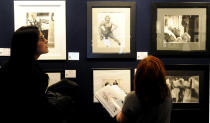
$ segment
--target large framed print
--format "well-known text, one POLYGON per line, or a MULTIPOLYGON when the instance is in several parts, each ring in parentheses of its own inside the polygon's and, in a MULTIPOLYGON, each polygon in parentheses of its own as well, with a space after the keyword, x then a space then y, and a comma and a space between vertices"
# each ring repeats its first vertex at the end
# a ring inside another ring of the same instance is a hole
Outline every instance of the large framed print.
POLYGON ((194 109, 207 108, 209 103, 208 101, 209 93, 209 66, 207 65, 165 65, 166 71, 166 82, 170 90, 172 98, 173 106, 174 109, 194 109))
POLYGON ((106 1, 102 2, 87 2, 87 58, 135 58, 136 54, 135 53, 135 35, 136 3, 134 2, 109 2, 106 1))
POLYGON ((98 102, 98 101, 95 97, 95 92, 101 88, 107 85, 117 85, 123 90, 127 93, 129 93, 131 90, 131 70, 129 69, 104 69, 100 68, 102 69, 94 69, 92 70, 93 76, 93 102, 98 102))
POLYGON ((181 3, 152 3, 152 18, 153 16, 152 23, 152 51, 153 55, 164 56, 192 56, 205 57, 210 55, 210 46, 209 37, 210 33, 209 29, 210 25, 210 3, 200 3, 198 2, 194 3, 186 2, 181 3))
POLYGON ((66 14, 65 1, 14 1, 14 18, 15 30, 22 26, 34 25, 38 27, 42 32, 45 37, 48 41, 48 45, 49 53, 41 55, 39 59, 40 60, 65 60, 66 58, 66 14))

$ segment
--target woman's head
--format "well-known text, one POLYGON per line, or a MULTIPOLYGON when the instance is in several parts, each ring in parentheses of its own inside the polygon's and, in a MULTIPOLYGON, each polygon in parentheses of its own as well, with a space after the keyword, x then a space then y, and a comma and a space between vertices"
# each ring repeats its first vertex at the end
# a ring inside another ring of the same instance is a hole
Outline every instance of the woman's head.
POLYGON ((110 16, 106 15, 108 16, 105 16, 105 22, 108 23, 110 22, 110 16))
POLYGON ((48 41, 44 36, 42 32, 40 32, 39 36, 39 40, 37 44, 37 46, 35 54, 36 56, 40 56, 42 54, 48 53, 48 41))
POLYGON ((21 57, 29 57, 33 58, 37 55, 42 55, 40 54, 46 53, 48 52, 47 41, 47 40, 43 38, 41 31, 35 26, 22 26, 14 32, 12 39, 11 46, 11 57, 16 57, 14 58, 21 57))
POLYGON ((153 56, 149 56, 145 58, 138 64, 136 74, 134 80, 134 89, 139 98, 143 101, 150 102, 158 103, 162 102, 165 98, 165 97, 169 95, 169 91, 168 87, 166 83, 166 79, 165 78, 166 74, 164 66, 160 59, 159 59, 156 57, 153 56))

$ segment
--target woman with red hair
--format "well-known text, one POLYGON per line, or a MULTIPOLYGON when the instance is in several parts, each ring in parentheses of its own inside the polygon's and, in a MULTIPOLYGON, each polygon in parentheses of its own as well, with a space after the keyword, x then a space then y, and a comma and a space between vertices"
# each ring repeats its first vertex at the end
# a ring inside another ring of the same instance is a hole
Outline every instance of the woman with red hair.
POLYGON ((138 123, 170 123, 170 117, 171 113, 172 101, 170 91, 166 83, 166 79, 165 78, 166 74, 164 66, 160 59, 156 57, 152 56, 149 56, 145 58, 138 64, 137 69, 134 80, 134 91, 133 91, 126 96, 124 104, 121 112, 116 116, 116 120, 119 122, 138 123))

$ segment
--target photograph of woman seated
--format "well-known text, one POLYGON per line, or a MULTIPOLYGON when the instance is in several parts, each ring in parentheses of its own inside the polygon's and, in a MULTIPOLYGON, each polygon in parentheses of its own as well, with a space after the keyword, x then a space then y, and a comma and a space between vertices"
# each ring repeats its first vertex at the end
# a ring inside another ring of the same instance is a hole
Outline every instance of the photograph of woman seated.
POLYGON ((140 61, 140 62, 137 67, 137 69, 134 80, 134 91, 130 92, 125 98, 125 100, 121 112, 117 114, 116 119, 118 122, 122 123, 126 122, 127 123, 170 123, 170 119, 172 104, 172 100, 171 96, 170 91, 166 83, 166 72, 163 64, 159 58, 153 56, 149 56, 140 61))
POLYGON ((189 15, 175 16, 167 15, 165 16, 164 17, 164 42, 173 43, 181 43, 194 42, 198 42, 198 37, 199 31, 198 33, 199 24, 198 19, 199 21, 199 16, 197 15, 189 15))

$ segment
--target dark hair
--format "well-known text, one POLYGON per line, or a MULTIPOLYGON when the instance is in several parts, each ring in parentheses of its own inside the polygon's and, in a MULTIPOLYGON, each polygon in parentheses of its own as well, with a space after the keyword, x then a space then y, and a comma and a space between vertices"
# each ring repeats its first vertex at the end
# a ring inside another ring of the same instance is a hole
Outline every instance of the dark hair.
POLYGON ((40 33, 39 29, 35 26, 22 26, 14 32, 11 43, 11 59, 15 59, 20 57, 22 58, 26 58, 31 57, 29 58, 34 58, 34 56, 36 52, 37 47, 37 43, 39 39, 39 35, 40 33))
POLYGON ((153 103, 158 104, 164 101, 165 98, 170 95, 170 92, 168 87, 166 83, 166 79, 165 78, 166 74, 164 66, 160 59, 156 58, 158 57, 151 56, 149 56, 145 58, 138 64, 137 69, 134 80, 134 88, 135 92, 141 101, 147 103, 153 103))

